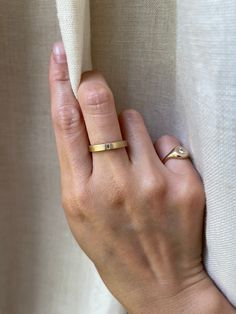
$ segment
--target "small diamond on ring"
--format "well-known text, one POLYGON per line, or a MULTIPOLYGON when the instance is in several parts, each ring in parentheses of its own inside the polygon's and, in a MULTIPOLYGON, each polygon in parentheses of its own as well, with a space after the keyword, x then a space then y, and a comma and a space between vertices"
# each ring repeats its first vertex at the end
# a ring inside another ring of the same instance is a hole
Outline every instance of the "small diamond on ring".
POLYGON ((182 147, 179 148, 179 153, 184 154, 186 152, 184 148, 182 147))
POLYGON ((105 149, 108 150, 110 150, 112 147, 112 145, 108 143, 108 144, 105 145, 105 149))

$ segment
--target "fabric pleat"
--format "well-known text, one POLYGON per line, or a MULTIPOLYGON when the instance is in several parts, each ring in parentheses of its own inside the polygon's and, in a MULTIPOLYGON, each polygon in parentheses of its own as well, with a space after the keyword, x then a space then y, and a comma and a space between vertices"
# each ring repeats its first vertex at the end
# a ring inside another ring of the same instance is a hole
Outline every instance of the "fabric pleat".
POLYGON ((78 0, 57 0, 58 17, 59 19, 61 29, 64 30, 62 33, 63 40, 67 53, 70 74, 72 85, 73 90, 76 96, 78 84, 80 80, 81 74, 86 71, 91 70, 90 39, 90 15, 89 0, 76 1, 78 0))

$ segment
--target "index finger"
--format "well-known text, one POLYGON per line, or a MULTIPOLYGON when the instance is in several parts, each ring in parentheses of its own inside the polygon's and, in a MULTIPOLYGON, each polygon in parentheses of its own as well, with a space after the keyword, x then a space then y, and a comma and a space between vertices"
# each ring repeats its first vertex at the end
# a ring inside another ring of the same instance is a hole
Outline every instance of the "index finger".
POLYGON ((83 179, 87 177, 91 174, 92 163, 90 154, 88 150, 89 142, 82 114, 80 111, 79 105, 72 91, 71 85, 70 83, 65 51, 62 43, 56 43, 54 46, 50 61, 49 76, 51 95, 51 106, 53 123, 56 139, 59 161, 60 161, 61 173, 64 178, 68 178, 74 175, 79 175, 78 180, 82 178, 83 179))

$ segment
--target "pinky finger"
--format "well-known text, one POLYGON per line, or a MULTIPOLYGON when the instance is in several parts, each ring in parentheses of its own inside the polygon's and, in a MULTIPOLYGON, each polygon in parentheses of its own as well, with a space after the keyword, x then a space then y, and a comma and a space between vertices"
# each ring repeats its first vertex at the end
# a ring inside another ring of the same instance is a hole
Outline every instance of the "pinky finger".
MULTIPOLYGON (((170 153, 171 150, 177 146, 181 146, 181 145, 180 141, 176 138, 172 136, 166 135, 164 135, 157 140, 154 145, 157 153, 162 161, 168 153, 170 153)), ((196 171, 190 159, 173 159, 166 160, 165 164, 166 168, 173 172, 177 174, 191 174, 196 171)))

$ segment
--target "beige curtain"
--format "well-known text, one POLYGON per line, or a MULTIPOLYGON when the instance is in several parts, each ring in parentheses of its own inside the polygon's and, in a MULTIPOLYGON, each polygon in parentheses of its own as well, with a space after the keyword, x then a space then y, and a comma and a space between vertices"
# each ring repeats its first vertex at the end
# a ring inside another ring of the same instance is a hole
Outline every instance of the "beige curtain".
MULTIPOLYGON (((172 133, 179 137, 192 152, 195 164, 203 178, 207 195, 207 217, 205 262, 210 274, 232 303, 236 306, 236 177, 235 167, 236 147, 236 2, 232 0, 93 0, 86 0, 57 0, 59 21, 69 60, 71 80, 75 92, 79 83, 81 72, 91 68, 91 58, 93 67, 102 71, 113 89, 119 111, 130 106, 139 110, 143 115, 153 140, 164 133, 172 133)), ((55 0, 0 0, 0 11, 0 174, 0 314, 125 314, 124 310, 105 288, 91 263, 78 247, 71 235, 64 218, 60 203, 59 174, 53 135, 50 122, 50 108, 47 81, 47 68, 51 44, 59 37, 55 0)))
MULTIPOLYGON (((104 313, 99 300, 93 300, 89 293, 99 295, 101 289, 95 278, 93 266, 80 251, 72 236, 66 223, 60 201, 59 171, 53 133, 51 128, 50 109, 47 74, 50 51, 54 41, 60 38, 54 0, 0 0, 0 7, 0 314, 86 314, 86 303, 90 304, 90 313, 104 313)), ((109 303, 105 311, 109 312, 109 303)), ((108 299, 109 294, 105 291, 105 295, 108 299)), ((112 300, 111 304, 117 302, 112 300)))

